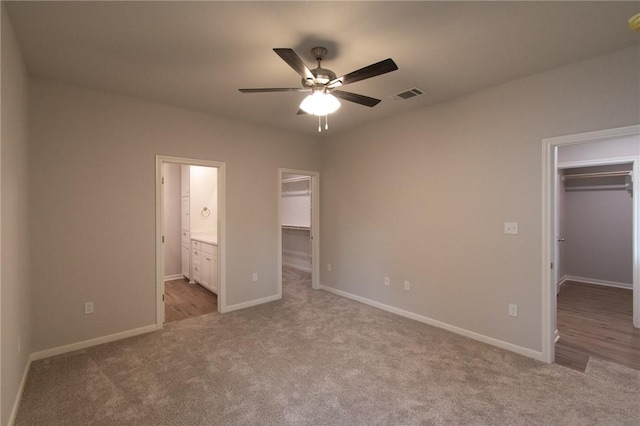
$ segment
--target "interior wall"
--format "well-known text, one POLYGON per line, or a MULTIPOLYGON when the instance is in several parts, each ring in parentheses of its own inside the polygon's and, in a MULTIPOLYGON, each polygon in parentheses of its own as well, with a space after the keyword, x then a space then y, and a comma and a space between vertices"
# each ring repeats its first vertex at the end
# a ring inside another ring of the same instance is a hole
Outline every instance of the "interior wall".
POLYGON ((217 196, 218 190, 217 185, 217 168, 201 166, 190 166, 190 228, 191 234, 196 233, 217 233, 217 224, 218 220, 217 209, 217 196), (206 207, 209 213, 208 217, 202 210, 206 207))
POLYGON ((0 205, 0 233, 2 264, 0 272, 1 359, 0 416, 0 424, 4 425, 8 424, 32 346, 31 318, 32 308, 30 304, 31 280, 31 264, 29 246, 29 223, 28 126, 28 74, 18 46, 13 28, 2 2, 1 9, 1 107, 0 205))
POLYGON ((397 116, 325 139, 322 148, 322 284, 534 351, 542 351, 541 285, 542 203, 541 154, 542 138, 638 124, 640 115, 638 75, 640 56, 636 47, 500 85, 449 102, 397 116), (519 235, 503 235, 503 222, 519 222, 519 235), (508 317, 508 303, 518 304, 518 318, 508 317), (410 291, 403 290, 403 280, 410 280, 410 291), (383 285, 385 275, 391 278, 390 286, 383 285))
POLYGON ((612 159, 633 156, 640 156, 640 145, 637 138, 628 137, 615 140, 608 141, 584 143, 571 145, 559 146, 557 160, 559 165, 574 162, 581 162, 612 159))
POLYGON ((181 245, 182 241, 181 228, 181 168, 180 164, 164 163, 163 168, 164 184, 163 188, 164 194, 163 202, 164 214, 164 237, 165 237, 163 249, 164 259, 164 273, 165 277, 181 275, 181 258, 182 254, 181 245))
POLYGON ((169 106, 41 80, 33 79, 31 83, 31 171, 33 199, 46 208, 34 210, 31 216, 34 276, 38 277, 33 299, 34 347, 37 351, 155 324, 155 155, 163 155, 226 162, 226 206, 227 306, 277 295, 277 234, 273 224, 277 222, 277 168, 282 167, 314 170, 320 167, 319 141, 313 137, 280 131, 169 106), (95 301, 95 314, 82 315, 84 301, 95 301), (251 282, 252 271, 260 276, 258 283, 251 282), (51 186, 65 191, 50 191, 51 186))

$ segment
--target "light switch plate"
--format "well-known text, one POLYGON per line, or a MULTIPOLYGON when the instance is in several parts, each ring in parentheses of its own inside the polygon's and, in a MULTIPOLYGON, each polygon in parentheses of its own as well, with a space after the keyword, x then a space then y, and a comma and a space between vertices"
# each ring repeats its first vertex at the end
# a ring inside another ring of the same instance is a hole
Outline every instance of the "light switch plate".
POLYGON ((518 222, 504 222, 504 234, 515 235, 519 234, 518 226, 518 222))

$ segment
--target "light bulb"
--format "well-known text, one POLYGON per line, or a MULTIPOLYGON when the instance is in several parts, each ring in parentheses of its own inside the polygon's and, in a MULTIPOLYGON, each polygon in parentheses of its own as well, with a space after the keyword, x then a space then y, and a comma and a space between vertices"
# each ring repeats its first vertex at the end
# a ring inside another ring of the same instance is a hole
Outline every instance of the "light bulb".
POLYGON ((340 107, 340 103, 337 98, 329 93, 325 93, 320 91, 316 91, 304 99, 300 105, 300 108, 307 113, 318 116, 325 116, 334 112, 340 107))

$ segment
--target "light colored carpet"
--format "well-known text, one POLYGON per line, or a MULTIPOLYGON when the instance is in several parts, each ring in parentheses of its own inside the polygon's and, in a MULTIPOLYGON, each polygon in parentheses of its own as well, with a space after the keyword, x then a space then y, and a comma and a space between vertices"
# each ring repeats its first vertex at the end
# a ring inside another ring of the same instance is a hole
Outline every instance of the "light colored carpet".
POLYGON ((16 425, 425 425, 638 425, 640 420, 640 372, 592 358, 585 373, 542 363, 324 292, 311 290, 307 277, 288 269, 283 300, 223 315, 207 315, 174 323, 157 332, 34 362, 29 375, 16 425))

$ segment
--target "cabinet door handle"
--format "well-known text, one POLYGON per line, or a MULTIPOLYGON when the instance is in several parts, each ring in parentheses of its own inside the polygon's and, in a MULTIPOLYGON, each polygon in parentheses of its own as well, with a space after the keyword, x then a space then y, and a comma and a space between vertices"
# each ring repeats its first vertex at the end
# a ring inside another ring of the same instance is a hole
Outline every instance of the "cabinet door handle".
POLYGON ((206 258, 207 261, 211 261, 211 259, 210 258, 206 258))

